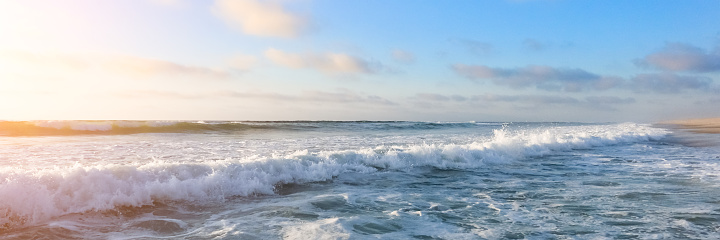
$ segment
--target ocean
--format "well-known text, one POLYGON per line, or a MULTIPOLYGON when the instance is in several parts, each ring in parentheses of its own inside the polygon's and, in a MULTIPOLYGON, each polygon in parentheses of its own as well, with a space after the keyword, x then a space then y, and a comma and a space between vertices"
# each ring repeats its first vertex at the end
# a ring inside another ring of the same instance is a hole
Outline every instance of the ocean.
POLYGON ((196 121, 42 121, 22 122, 0 121, 0 239, 718 239, 720 230, 720 149, 716 135, 695 133, 648 124, 630 123, 499 122, 336 122, 310 121, 262 122, 196 121))

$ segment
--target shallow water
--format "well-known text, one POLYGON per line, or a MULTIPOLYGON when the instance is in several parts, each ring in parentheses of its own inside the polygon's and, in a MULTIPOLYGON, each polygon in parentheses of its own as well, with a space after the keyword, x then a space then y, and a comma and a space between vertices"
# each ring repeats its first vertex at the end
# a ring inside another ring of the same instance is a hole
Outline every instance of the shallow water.
POLYGON ((174 123, 151 123, 75 122, 34 123, 33 135, 9 134, 0 138, 0 233, 2 239, 56 238, 128 239, 145 238, 228 239, 660 239, 716 238, 720 227, 720 149, 714 145, 700 146, 687 141, 693 135, 642 124, 517 123, 330 122, 213 122, 183 123, 181 127, 167 128, 174 123), (45 134, 43 128, 53 128, 45 134))

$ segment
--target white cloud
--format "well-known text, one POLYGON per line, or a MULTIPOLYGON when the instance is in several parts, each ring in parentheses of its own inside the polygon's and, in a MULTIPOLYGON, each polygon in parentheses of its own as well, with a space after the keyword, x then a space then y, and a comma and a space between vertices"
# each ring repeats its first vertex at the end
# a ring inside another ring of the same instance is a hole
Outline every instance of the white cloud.
POLYGON ((116 74, 129 75, 135 77, 147 77, 167 75, 176 76, 203 77, 203 78, 224 79, 232 77, 230 73, 222 69, 188 65, 169 61, 153 59, 129 55, 81 54, 51 53, 44 52, 38 53, 22 51, 0 51, 0 61, 4 61, 12 64, 23 71, 30 72, 43 72, 49 70, 57 70, 70 75, 77 74, 89 70, 99 70, 116 74))
POLYGON ((150 0, 150 2, 160 5, 169 6, 179 6, 181 5, 183 0, 150 0))
POLYGON ((307 31, 310 21, 306 18, 292 13, 283 8, 278 2, 257 0, 216 0, 212 8, 213 12, 231 26, 239 28, 246 34, 261 36, 291 38, 299 36, 307 31))
POLYGON ((134 56, 109 56, 104 63, 104 68, 120 73, 141 76, 169 75, 192 76, 216 78, 229 78, 230 74, 227 72, 222 70, 204 67, 187 65, 177 63, 168 61, 151 59, 134 56))
POLYGON ((301 54, 287 53, 283 51, 271 48, 265 51, 265 56, 272 61, 281 65, 292 68, 306 68, 319 70, 328 73, 376 73, 380 66, 377 64, 373 64, 360 58, 340 53, 323 53, 325 54, 309 53, 301 54))
POLYGON ((237 54, 229 58, 227 62, 229 67, 232 69, 243 71, 247 71, 255 67, 257 63, 258 62, 256 57, 251 55, 247 55, 237 54))
POLYGON ((136 90, 132 91, 116 92, 115 96, 126 98, 149 97, 158 97, 176 99, 206 99, 222 97, 227 98, 255 99, 260 100, 267 100, 288 103, 307 102, 337 104, 353 104, 357 103, 361 104, 380 105, 396 105, 396 103, 381 97, 374 95, 365 95, 348 90, 342 89, 335 92, 317 91, 303 91, 296 95, 275 93, 259 92, 218 91, 214 91, 201 93, 198 92, 188 93, 169 91, 145 90, 136 90))
POLYGON ((364 96, 360 94, 347 90, 342 90, 338 92, 308 91, 304 92, 299 96, 298 100, 309 101, 321 102, 338 103, 364 103, 376 105, 396 105, 393 102, 378 96, 374 95, 370 95, 364 96))
POLYGON ((720 46, 715 51, 709 52, 697 47, 681 43, 670 43, 663 47, 661 50, 646 56, 643 59, 635 61, 637 65, 645 67, 653 67, 661 70, 678 71, 707 72, 711 72, 720 71, 720 46))

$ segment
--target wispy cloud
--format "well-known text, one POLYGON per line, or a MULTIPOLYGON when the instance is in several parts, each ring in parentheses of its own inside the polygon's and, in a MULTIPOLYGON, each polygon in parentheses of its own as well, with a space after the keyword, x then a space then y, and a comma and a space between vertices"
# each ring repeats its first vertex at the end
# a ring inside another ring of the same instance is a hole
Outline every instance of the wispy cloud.
POLYGON ((0 59, 8 63, 17 64, 23 64, 37 68, 58 68, 72 70, 82 70, 87 69, 92 66, 92 62, 90 62, 84 57, 78 55, 74 55, 58 53, 39 53, 24 51, 6 51, 0 51, 0 59))
POLYGON ((576 104, 580 102, 580 101, 573 97, 559 96, 532 95, 505 95, 487 94, 482 95, 475 95, 470 98, 471 101, 492 102, 513 102, 540 105, 565 104, 576 104))
POLYGON ((149 90, 133 90, 131 91, 121 91, 113 93, 114 96, 122 98, 128 98, 133 99, 145 97, 163 98, 178 99, 192 100, 206 98, 210 95, 205 94, 191 93, 183 93, 171 91, 149 90))
POLYGON ((246 71, 250 70, 255 67, 258 61, 256 57, 251 55, 236 54, 228 59, 227 63, 230 69, 232 69, 242 71, 246 71))
POLYGON ((493 50, 493 45, 489 43, 474 40, 466 39, 461 39, 463 40, 459 40, 459 41, 466 50, 474 55, 483 56, 490 54, 493 50))
POLYGON ((669 43, 660 50, 650 54, 641 59, 636 61, 636 65, 643 67, 650 67, 662 70, 675 71, 706 72, 711 72, 720 71, 720 45, 713 51, 708 51, 688 44, 680 43, 669 43))
POLYGON ((231 75, 227 72, 223 70, 215 69, 204 67, 186 65, 168 61, 151 59, 134 56, 110 56, 103 63, 103 67, 118 73, 135 75, 136 76, 148 76, 169 75, 206 77, 220 79, 229 78, 231 75))
POLYGON ((408 64, 409 63, 413 63, 415 60, 415 55, 411 52, 406 51, 402 50, 395 50, 392 52, 392 56, 395 61, 408 64))
POLYGON ((420 93, 408 98, 416 107, 427 108, 437 108, 435 109, 450 107, 453 105, 465 105, 469 104, 474 105, 480 104, 484 106, 509 107, 520 109, 535 109, 565 107, 573 107, 587 109, 607 111, 617 111, 616 106, 632 104, 637 101, 632 97, 623 98, 612 96, 590 96, 583 98, 577 98, 568 96, 546 95, 517 95, 487 94, 475 95, 468 97, 460 95, 448 95, 429 93, 420 93))
POLYGON ((541 51, 546 49, 547 48, 547 44, 545 44, 535 39, 528 38, 524 40, 522 44, 524 48, 529 50, 536 51, 541 51))
POLYGON ((614 106, 621 105, 628 105, 636 103, 635 98, 629 97, 623 98, 611 96, 592 96, 590 97, 586 97, 584 102, 582 104, 585 108, 598 110, 611 111, 615 111, 618 109, 614 106))
POLYGON ((307 17, 300 16, 288 11, 276 1, 248 0, 216 0, 212 8, 213 12, 231 26, 241 29, 244 33, 252 35, 274 37, 293 38, 302 35, 308 30, 310 22, 307 17))
POLYGON ((618 86, 624 81, 621 78, 597 75, 581 69, 576 69, 556 68, 545 66, 533 65, 521 68, 514 68, 510 69, 502 68, 494 68, 482 65, 472 65, 456 64, 451 67, 457 74, 473 80, 489 80, 498 85, 503 85, 518 89, 530 87, 534 87, 545 90, 563 90, 569 92, 577 92, 585 90, 604 90, 618 86))
POLYGON ((161 5, 168 6, 179 6, 182 4, 182 0, 149 0, 150 2, 161 5))
POLYGON ((116 74, 129 75, 135 77, 147 77, 167 75, 176 76, 203 77, 203 78, 226 79, 231 77, 230 73, 222 69, 188 65, 169 61, 153 59, 128 55, 105 55, 99 54, 91 55, 56 53, 38 53, 19 51, 4 51, 0 53, 0 59, 27 66, 36 71, 41 71, 45 68, 50 68, 63 69, 68 73, 72 74, 91 69, 97 69, 110 72, 116 74))
POLYGON ((538 108, 544 108, 556 106, 570 106, 582 108, 606 111, 613 111, 617 110, 614 106, 621 105, 626 105, 636 103, 635 99, 630 97, 626 98, 622 98, 611 96, 590 96, 583 99, 578 99, 573 97, 563 96, 531 95, 507 95, 485 94, 483 95, 476 95, 471 97, 470 101, 486 103, 507 103, 516 104, 515 107, 522 108, 529 108, 533 109, 538 108))
POLYGON ((585 99, 588 103, 593 104, 605 105, 606 104, 629 104, 634 103, 637 101, 635 99, 630 97, 626 98, 622 98, 611 96, 592 96, 590 97, 586 97, 585 99))
POLYGON ((310 91, 305 91, 296 99, 306 101, 325 102, 336 103, 364 103, 378 105, 395 105, 395 103, 381 97, 374 95, 361 95, 352 91, 346 90, 342 90, 338 92, 310 91))
POLYGON ((170 91, 146 90, 138 90, 118 92, 114 96, 126 98, 149 97, 158 97, 163 98, 192 100, 197 99, 230 98, 251 99, 289 103, 304 102, 308 102, 330 104, 353 104, 357 103, 375 105, 396 105, 396 103, 384 98, 374 95, 366 95, 345 89, 340 89, 334 92, 320 91, 303 91, 296 95, 265 92, 220 91, 198 92, 189 93, 170 91))
POLYGON ((413 100, 426 101, 437 101, 444 102, 451 101, 462 102, 467 100, 467 98, 463 96, 459 95, 450 95, 448 96, 440 94, 428 93, 419 93, 414 96, 410 98, 413 100))
POLYGON ((630 81, 630 88, 637 92, 671 93, 679 93, 688 90, 710 90, 712 82, 712 79, 706 77, 678 75, 673 73, 658 73, 656 74, 640 74, 634 77, 630 81))
POLYGON ((303 54, 289 53, 272 48, 265 51, 265 56, 269 59, 277 64, 292 68, 305 68, 319 70, 328 73, 364 73, 369 74, 376 73, 382 69, 382 65, 378 63, 372 63, 363 59, 345 54, 341 53, 325 53, 321 54, 315 53, 305 53, 303 54))

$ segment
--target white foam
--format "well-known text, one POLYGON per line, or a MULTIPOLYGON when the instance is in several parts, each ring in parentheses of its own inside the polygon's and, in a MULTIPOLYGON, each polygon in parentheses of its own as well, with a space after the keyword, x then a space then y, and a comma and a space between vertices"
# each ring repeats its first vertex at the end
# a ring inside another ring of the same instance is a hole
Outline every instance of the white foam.
POLYGON ((293 226, 289 226, 283 229, 283 239, 293 240, 298 239, 309 239, 309 238, 321 240, 322 239, 350 239, 350 234, 345 229, 338 218, 329 218, 293 226))
MULTIPOLYGON (((231 196, 247 196, 255 194, 272 194, 277 184, 310 182, 328 180, 343 173, 371 173, 382 169, 401 170, 426 166, 457 169, 481 167, 487 164, 500 164, 510 161, 520 161, 527 158, 565 150, 637 142, 660 138, 667 134, 664 130, 630 123, 626 124, 549 128, 520 131, 496 130, 493 138, 466 144, 419 144, 403 146, 384 146, 354 150, 310 152, 306 150, 299 151, 283 156, 254 156, 247 159, 232 159, 192 163, 157 161, 124 165, 98 163, 92 166, 77 165, 44 170, 13 168, 0 169, 0 229, 3 225, 11 227, 36 223, 64 214, 107 210, 122 206, 137 206, 150 205, 157 201, 174 201, 221 202, 231 196)), ((304 231, 308 229, 295 229, 294 231, 304 231)))

